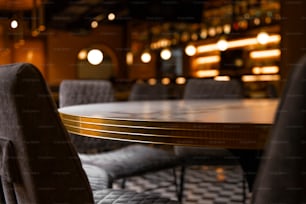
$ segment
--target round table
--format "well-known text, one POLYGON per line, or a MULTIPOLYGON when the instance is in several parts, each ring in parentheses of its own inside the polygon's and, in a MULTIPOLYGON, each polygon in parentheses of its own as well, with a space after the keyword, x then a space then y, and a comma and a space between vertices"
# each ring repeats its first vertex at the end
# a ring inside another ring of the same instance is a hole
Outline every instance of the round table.
POLYGON ((85 136, 147 143, 175 145, 200 146, 234 149, 261 149, 265 145, 270 128, 273 123, 275 113, 278 103, 278 99, 259 99, 209 100, 177 100, 118 102, 78 105, 61 108, 59 109, 60 115, 65 126, 69 132, 85 136))

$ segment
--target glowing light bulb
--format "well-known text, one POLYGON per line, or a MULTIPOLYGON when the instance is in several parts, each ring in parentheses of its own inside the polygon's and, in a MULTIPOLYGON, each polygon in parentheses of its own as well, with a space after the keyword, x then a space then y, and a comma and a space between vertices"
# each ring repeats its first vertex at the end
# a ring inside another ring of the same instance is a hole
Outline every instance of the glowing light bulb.
POLYGON ((263 44, 267 44, 269 37, 268 33, 264 32, 260 32, 257 36, 257 40, 260 44, 265 45, 263 44))
POLYGON ((15 29, 19 26, 18 21, 14 19, 15 20, 12 20, 10 24, 11 28, 15 29))
POLYGON ((224 39, 222 39, 217 42, 217 46, 220 51, 224 51, 227 50, 228 46, 228 42, 224 39))
POLYGON ((186 45, 185 52, 187 56, 194 56, 196 53, 196 47, 193 45, 188 45, 187 47, 186 45))
POLYGON ((151 60, 151 54, 147 51, 146 51, 142 53, 141 57, 141 61, 144 63, 149 63, 151 60))
POLYGON ((108 20, 111 21, 115 20, 116 17, 114 13, 109 13, 108 16, 108 20))
POLYGON ((81 60, 85 60, 87 56, 87 51, 83 49, 84 50, 81 50, 78 54, 78 59, 81 60))
POLYGON ((163 49, 160 54, 161 58, 164 60, 169 60, 171 58, 172 54, 170 50, 168 49, 163 49))
POLYGON ((93 65, 97 65, 101 63, 103 60, 103 53, 98 49, 93 49, 89 51, 87 57, 88 62, 93 65))
POLYGON ((95 20, 91 22, 91 27, 93 28, 97 28, 98 26, 98 22, 95 20))

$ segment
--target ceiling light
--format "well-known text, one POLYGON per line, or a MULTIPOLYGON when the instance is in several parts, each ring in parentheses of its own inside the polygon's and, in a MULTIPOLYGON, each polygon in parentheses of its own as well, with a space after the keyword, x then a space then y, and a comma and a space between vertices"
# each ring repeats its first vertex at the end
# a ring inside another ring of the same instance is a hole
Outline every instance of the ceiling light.
POLYGON ((108 16, 108 20, 111 21, 115 20, 116 17, 114 13, 109 13, 108 16))
POLYGON ((19 25, 17 20, 15 19, 13 19, 10 24, 10 25, 12 29, 16 29, 18 26, 19 25))
POLYGON ((200 33, 200 37, 203 39, 207 38, 208 33, 207 30, 208 29, 203 28, 200 33))
POLYGON ((164 60, 169 60, 171 58, 172 54, 170 50, 171 49, 166 49, 168 48, 164 49, 163 49, 160 54, 161 58, 164 60))
POLYGON ((148 78, 148 83, 149 85, 153 85, 157 84, 157 80, 154 78, 150 78, 149 80, 148 78))
POLYGON ((87 57, 88 62, 93 65, 97 65, 101 63, 103 60, 103 53, 98 49, 93 49, 89 51, 87 57))
POLYGON ((91 28, 93 28, 93 29, 98 27, 98 21, 95 20, 91 22, 91 28))
POLYGON ((257 36, 257 41, 261 44, 263 45, 267 44, 269 37, 268 33, 264 32, 260 32, 257 36))
POLYGON ((78 59, 81 60, 85 60, 87 56, 87 51, 84 49, 82 49, 78 54, 78 59))
POLYGON ((186 55, 189 56, 194 56, 196 53, 196 47, 192 44, 190 44, 186 46, 185 51, 186 55))
POLYGON ((218 47, 220 51, 224 51, 227 50, 228 46, 228 42, 224 39, 220 39, 217 43, 217 47, 218 47))
POLYGON ((209 28, 208 33, 209 36, 214 37, 216 34, 216 29, 214 27, 210 27, 212 28, 209 28))
POLYGON ((147 51, 146 51, 142 53, 141 57, 141 61, 144 63, 149 63, 151 60, 151 54, 147 51))
POLYGON ((254 24, 258 26, 261 22, 259 18, 255 18, 253 22, 254 22, 254 24))
POLYGON ((225 34, 229 34, 231 31, 231 25, 230 24, 226 24, 223 26, 223 30, 225 34))
POLYGON ((177 77, 175 81, 177 85, 178 84, 185 84, 186 82, 186 78, 184 77, 177 77))
POLYGON ((163 85, 167 85, 170 84, 171 80, 169 79, 171 78, 165 77, 163 78, 162 78, 161 82, 163 85))

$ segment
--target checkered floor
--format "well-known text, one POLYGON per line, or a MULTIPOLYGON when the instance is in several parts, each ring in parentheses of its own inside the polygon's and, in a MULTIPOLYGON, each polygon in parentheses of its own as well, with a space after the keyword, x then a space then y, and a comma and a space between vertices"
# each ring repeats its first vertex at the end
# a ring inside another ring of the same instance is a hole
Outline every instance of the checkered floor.
MULTIPOLYGON (((243 192, 242 171, 239 166, 227 167, 222 167, 192 166, 187 169, 185 184, 185 189, 184 193, 183 204, 234 204, 243 203, 243 192)), ((177 200, 174 182, 173 170, 167 170, 148 174, 142 176, 129 178, 126 182, 126 189, 129 189, 140 192, 147 191, 145 192, 155 193, 162 196, 177 200)), ((121 182, 116 180, 114 188, 119 188, 121 182)), ((246 203, 249 203, 250 193, 246 193, 246 203)), ((179 167, 176 171, 178 178, 180 174, 179 167)))

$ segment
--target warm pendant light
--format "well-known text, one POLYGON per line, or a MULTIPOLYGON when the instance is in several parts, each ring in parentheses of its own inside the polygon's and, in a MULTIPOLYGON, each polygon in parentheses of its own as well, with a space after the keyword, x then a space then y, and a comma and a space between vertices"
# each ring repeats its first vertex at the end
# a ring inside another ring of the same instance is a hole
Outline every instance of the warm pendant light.
POLYGON ((103 53, 98 49, 93 49, 89 51, 87 57, 88 62, 93 65, 97 65, 101 63, 103 60, 103 53))
POLYGON ((160 54, 161 58, 164 60, 169 60, 171 58, 172 54, 170 50, 171 49, 166 48, 162 50, 160 54))
POLYGON ((188 56, 194 56, 196 53, 196 47, 192 44, 190 44, 186 46, 185 50, 185 54, 188 56))
POLYGON ((261 31, 263 32, 258 33, 257 37, 257 41, 261 44, 263 45, 267 44, 268 40, 269 40, 269 36, 268 33, 261 31))
POLYGON ((217 46, 220 51, 224 51, 228 49, 228 43, 225 39, 221 39, 217 42, 217 46))
POLYGON ((144 63, 149 63, 151 60, 151 53, 150 55, 149 51, 144 51, 141 56, 141 61, 144 63))
POLYGON ((18 28, 19 25, 18 20, 14 19, 12 21, 11 19, 10 25, 12 29, 14 29, 18 28))

